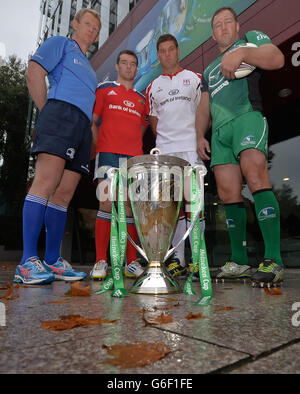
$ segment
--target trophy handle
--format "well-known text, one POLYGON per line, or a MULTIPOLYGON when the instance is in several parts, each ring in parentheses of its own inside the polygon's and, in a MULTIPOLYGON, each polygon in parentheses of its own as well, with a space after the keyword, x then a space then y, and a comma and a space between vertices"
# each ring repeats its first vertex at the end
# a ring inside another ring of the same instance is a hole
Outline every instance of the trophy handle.
MULTIPOLYGON (((204 176, 206 175, 207 171, 206 167, 203 165, 196 165, 193 167, 199 175, 200 177, 200 193, 201 195, 199 204, 199 208, 196 213, 193 221, 190 226, 186 231, 181 240, 172 248, 168 251, 164 259, 164 263, 179 245, 188 237, 192 230, 195 224, 198 219, 204 205, 204 176)), ((190 172, 193 170, 191 168, 190 172)))
POLYGON ((132 245, 133 245, 146 261, 149 262, 149 260, 144 250, 138 245, 134 242, 129 233, 127 233, 127 236, 132 245))

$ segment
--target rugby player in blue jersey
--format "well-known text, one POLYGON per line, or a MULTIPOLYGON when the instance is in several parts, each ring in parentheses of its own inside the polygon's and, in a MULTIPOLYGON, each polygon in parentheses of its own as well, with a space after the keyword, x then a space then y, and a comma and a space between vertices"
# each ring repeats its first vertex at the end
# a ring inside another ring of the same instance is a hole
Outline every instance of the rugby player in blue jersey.
POLYGON ((92 137, 91 130, 92 112, 95 99, 95 92, 97 85, 97 77, 91 66, 86 54, 90 46, 98 40, 101 23, 98 13, 90 9, 82 9, 76 15, 72 22, 73 34, 71 39, 60 36, 51 37, 42 44, 30 60, 26 75, 29 92, 40 112, 36 127, 36 133, 31 151, 32 154, 37 156, 34 180, 26 197, 23 209, 23 254, 20 264, 17 266, 14 281, 29 284, 49 283, 56 279, 61 280, 81 280, 87 275, 82 272, 76 272, 69 263, 60 256, 60 246, 64 231, 68 205, 72 197, 82 175, 89 173, 90 152, 92 137), (37 246, 39 236, 44 222, 46 229, 46 249, 43 262, 38 255, 37 246), (46 75, 49 82, 49 90, 47 95, 46 75))

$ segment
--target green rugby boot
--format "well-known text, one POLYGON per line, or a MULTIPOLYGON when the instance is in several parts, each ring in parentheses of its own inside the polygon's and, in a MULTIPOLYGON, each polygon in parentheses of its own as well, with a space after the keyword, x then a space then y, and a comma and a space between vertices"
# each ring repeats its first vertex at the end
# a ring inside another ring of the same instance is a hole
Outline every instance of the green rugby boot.
POLYGON ((278 265, 275 260, 266 258, 259 266, 258 270, 251 276, 252 286, 254 287, 258 286, 263 287, 270 287, 280 285, 283 279, 284 268, 278 265))
POLYGON ((215 280, 217 284, 219 279, 223 281, 222 282, 226 279, 245 279, 250 278, 253 273, 253 271, 251 267, 247 265, 240 265, 234 262, 230 261, 228 261, 223 266, 216 270, 210 272, 211 279, 215 280))

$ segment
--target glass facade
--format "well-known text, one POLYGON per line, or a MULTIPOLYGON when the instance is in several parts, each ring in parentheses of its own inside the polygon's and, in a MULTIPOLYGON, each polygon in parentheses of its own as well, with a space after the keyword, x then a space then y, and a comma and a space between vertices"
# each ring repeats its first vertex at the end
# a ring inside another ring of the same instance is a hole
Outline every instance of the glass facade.
MULTIPOLYGON (((300 99, 297 99, 268 116, 268 122, 270 127, 269 136, 269 173, 272 186, 279 203, 280 209, 281 231, 281 249, 284 265, 288 267, 300 267, 300 176, 299 167, 300 135, 300 126, 297 120, 297 112, 300 107, 300 99)), ((213 172, 209 169, 205 183, 206 241, 210 266, 222 266, 230 257, 231 251, 229 237, 227 232, 224 208, 218 198, 213 172)), ((247 248, 250 265, 257 266, 264 253, 264 246, 261 233, 256 218, 253 198, 247 186, 244 184, 243 195, 247 211, 247 248)))
MULTIPOLYGON (((281 248, 284 265, 288 267, 300 267, 300 175, 299 170, 300 132, 299 117, 300 99, 299 90, 293 99, 281 100, 279 105, 266 113, 269 125, 269 173, 273 189, 279 201, 281 216, 281 248)), ((98 205, 95 193, 96 189, 91 177, 80 184, 69 209, 69 217, 63 245, 64 257, 75 263, 93 263, 95 258, 94 235, 94 226, 98 205)), ((65 28, 62 23, 67 19, 67 29, 70 35, 70 21, 80 7, 90 7, 100 12, 102 21, 101 35, 108 37, 118 25, 118 11, 121 7, 130 10, 136 5, 137 0, 42 0, 41 5, 41 11, 42 19, 40 40, 61 33, 65 28), (67 13, 66 3, 69 7, 67 13)), ((205 199, 206 239, 209 262, 210 266, 221 266, 231 255, 229 238, 226 226, 225 211, 218 197, 213 172, 209 170, 205 179, 205 199)), ((250 265, 257 266, 264 253, 264 248, 261 233, 256 218, 252 196, 245 184, 243 191, 247 212, 247 248, 250 265)), ((15 224, 15 228, 0 236, 2 243, 0 247, 0 260, 9 255, 9 249, 21 251, 21 216, 15 224)), ((28 134, 32 133, 38 113, 33 106, 29 111, 29 115, 27 124, 28 134)), ((145 154, 155 145, 152 133, 148 130, 144 142, 145 154)), ((271 101, 274 93, 264 88, 261 93, 266 104, 271 101)), ((40 240, 40 249, 44 248, 45 237, 42 233, 40 240)), ((90 57, 97 51, 98 47, 96 44, 89 52, 90 57)), ((191 255, 187 241, 186 246, 187 259, 191 255)), ((32 172, 33 163, 31 159, 30 164, 32 172)), ((295 68, 294 76, 298 75, 295 68)))

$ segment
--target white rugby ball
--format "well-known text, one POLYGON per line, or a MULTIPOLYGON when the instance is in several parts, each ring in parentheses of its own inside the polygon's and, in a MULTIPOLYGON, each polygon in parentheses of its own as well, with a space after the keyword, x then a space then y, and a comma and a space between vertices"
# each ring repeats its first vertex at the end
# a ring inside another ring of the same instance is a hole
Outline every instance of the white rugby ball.
MULTIPOLYGON (((238 79, 242 78, 247 76, 254 71, 256 67, 252 65, 242 62, 235 72, 235 77, 238 79)), ((237 49, 241 47, 257 47, 257 45, 253 43, 247 43, 240 45, 233 49, 237 49)))

